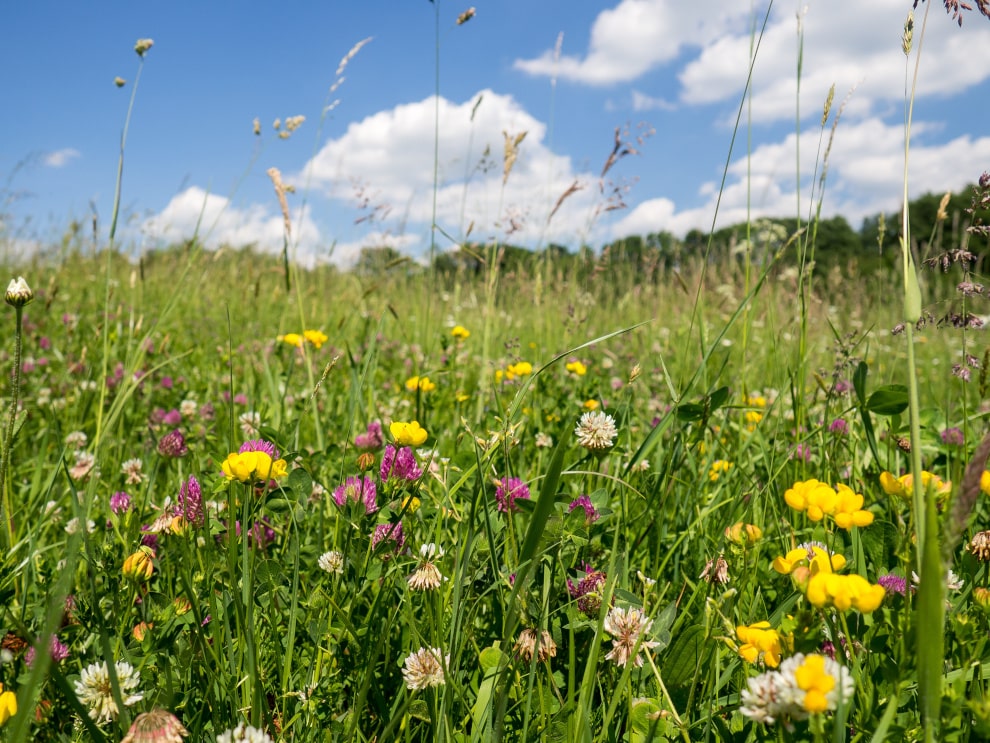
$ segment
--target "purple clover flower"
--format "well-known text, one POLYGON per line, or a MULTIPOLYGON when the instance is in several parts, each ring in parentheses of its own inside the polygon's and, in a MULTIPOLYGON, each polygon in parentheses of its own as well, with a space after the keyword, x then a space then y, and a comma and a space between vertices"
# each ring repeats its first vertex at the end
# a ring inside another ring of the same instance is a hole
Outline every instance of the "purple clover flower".
POLYGON ((582 495, 569 503, 568 513, 572 512, 578 508, 583 509, 585 514, 585 525, 589 526, 599 519, 600 515, 593 505, 590 499, 587 495, 582 495))
POLYGON ((202 502, 202 494, 200 484, 195 476, 190 475, 186 483, 181 486, 173 513, 184 518, 191 524, 197 527, 202 526, 205 520, 205 513, 202 502))
POLYGON ((845 436, 848 432, 848 424, 844 418, 836 418, 829 426, 829 432, 838 436, 845 436))
POLYGON ((965 442, 965 437, 963 431, 957 427, 951 427, 942 431, 940 435, 942 443, 948 446, 963 446, 965 442))
POLYGON ((158 451, 162 456, 170 458, 180 458, 186 456, 189 450, 186 445, 184 436, 178 428, 160 437, 158 444, 158 451))
POLYGON ((414 482, 422 476, 422 472, 417 465, 413 451, 408 446, 397 449, 389 443, 385 450, 380 468, 380 478, 384 482, 394 479, 410 482, 414 482))
POLYGON ((600 590, 605 584, 607 577, 606 572, 593 569, 590 565, 584 564, 585 576, 575 585, 570 579, 566 580, 571 597, 577 600, 578 609, 590 619, 597 619, 602 600, 600 590))
POLYGON ((366 432, 359 434, 355 437, 355 447, 362 450, 372 451, 381 448, 383 443, 383 439, 381 423, 377 421, 369 423, 366 432))
POLYGON ((127 512, 131 506, 131 498, 129 494, 123 491, 116 491, 111 497, 109 503, 111 511, 117 515, 127 512))
POLYGON ((279 459, 279 453, 276 447, 271 443, 262 439, 252 439, 244 442, 239 449, 237 453, 256 452, 263 452, 269 455, 273 461, 279 459))
POLYGON ((518 499, 531 499, 531 494, 529 488, 521 479, 514 477, 507 477, 497 482, 495 496, 497 503, 497 509, 501 512, 505 513, 518 511, 519 509, 515 502, 518 499))
POLYGON ((877 583, 883 587, 887 595, 896 594, 903 596, 907 593, 907 582, 905 578, 894 574, 887 574, 878 576, 877 583))
POLYGON ((335 503, 342 508, 347 506, 349 501, 363 503, 366 515, 377 511, 377 491, 375 483, 369 476, 364 476, 363 482, 360 476, 346 478, 345 483, 337 487, 334 491, 332 497, 335 503))
POLYGON ((383 523, 376 526, 371 537, 371 545, 374 552, 382 543, 391 544, 391 549, 383 552, 381 556, 383 560, 388 560, 395 554, 399 553, 405 545, 405 539, 400 521, 395 523, 383 523))

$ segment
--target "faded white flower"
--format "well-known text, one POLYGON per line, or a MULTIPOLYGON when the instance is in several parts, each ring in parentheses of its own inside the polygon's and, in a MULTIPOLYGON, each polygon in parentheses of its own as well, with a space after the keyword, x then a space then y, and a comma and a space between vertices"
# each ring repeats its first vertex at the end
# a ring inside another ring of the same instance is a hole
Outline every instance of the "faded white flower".
POLYGON ((551 448, 553 445, 553 440, 551 436, 543 432, 538 432, 535 437, 535 446, 539 448, 551 448))
POLYGON ((406 686, 410 690, 420 690, 430 687, 445 685, 445 676, 444 667, 449 665, 449 655, 444 656, 439 648, 430 648, 423 647, 406 657, 402 673, 406 686))
POLYGON ((198 411, 198 404, 195 400, 189 399, 184 399, 179 406, 179 411, 183 418, 190 418, 196 415, 198 411))
POLYGON ((327 573, 334 574, 342 574, 344 570, 344 557, 342 553, 338 551, 329 551, 322 554, 318 560, 318 566, 327 573))
POLYGON ((261 422, 260 414, 255 411, 248 411, 238 416, 239 423, 242 433, 247 437, 254 437, 259 435, 261 422))
POLYGON ((190 733, 171 712, 160 708, 139 715, 135 718, 128 731, 120 743, 183 743, 182 739, 190 733))
POLYGON ((437 566, 433 562, 427 561, 420 564, 414 572, 407 579, 410 589, 416 591, 436 590, 446 579, 442 574, 437 566))
MULTIPOLYGON (((116 719, 119 714, 119 709, 113 695, 107 662, 92 663, 82 670, 79 680, 75 682, 74 689, 78 700, 87 707, 91 718, 98 722, 108 722, 116 719)), ((131 706, 143 698, 142 693, 134 693, 140 682, 140 675, 127 661, 116 661, 115 668, 121 698, 124 706, 131 706)))
POLYGON ((81 431, 73 431, 66 435, 65 439, 65 443, 68 448, 75 449, 84 449, 88 441, 88 435, 81 431))
POLYGON ((604 621, 603 629, 612 637, 613 648, 605 657, 620 666, 625 666, 631 659, 636 667, 641 667, 643 662, 639 654, 640 649, 651 649, 657 646, 657 642, 641 639, 646 636, 652 626, 652 622, 643 611, 637 608, 623 609, 615 606, 609 612, 604 621))
POLYGON ((263 730, 253 727, 242 722, 234 728, 217 735, 216 739, 217 743, 274 743, 273 739, 263 730))
POLYGON ((574 432, 580 445, 590 450, 603 450, 611 448, 617 435, 615 421, 611 415, 598 411, 591 411, 582 415, 574 432))
POLYGON ((142 483, 145 477, 142 471, 143 465, 143 460, 136 458, 131 458, 123 462, 121 466, 121 471, 125 476, 125 482, 132 485, 142 483))
POLYGON ((534 656, 541 662, 556 656, 557 646, 551 634, 545 629, 538 632, 534 629, 527 628, 521 632, 514 647, 516 656, 527 662, 531 662, 534 656))

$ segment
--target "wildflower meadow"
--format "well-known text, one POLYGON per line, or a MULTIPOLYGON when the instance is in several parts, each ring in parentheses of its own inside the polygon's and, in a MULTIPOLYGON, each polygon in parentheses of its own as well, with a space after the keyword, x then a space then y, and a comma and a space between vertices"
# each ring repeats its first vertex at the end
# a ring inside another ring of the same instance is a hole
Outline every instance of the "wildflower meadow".
MULTIPOLYGON (((746 224, 731 242, 714 232, 698 248, 513 252, 497 241, 438 255, 427 265, 392 255, 347 270, 295 261, 287 191, 275 167, 269 173, 286 220, 285 252, 275 256, 244 249, 207 250, 195 240, 135 257, 116 243, 116 207, 108 244, 75 241, 5 266, 0 431, 0 741, 630 741, 960 741, 990 738, 990 391, 984 270, 990 231, 990 163, 977 164, 970 190, 944 198, 931 223, 919 224, 908 200, 865 255, 837 261, 815 253, 828 153, 809 214, 746 224)), ((901 36, 907 69, 924 63, 909 1, 904 28, 877 31, 901 36)), ((822 139, 841 126, 831 95, 823 104, 822 139)), ((155 63, 152 39, 134 46, 140 65, 155 63)), ((931 0, 913 11, 948 24, 931 0)), ((516 153, 507 138, 503 176, 509 179, 516 153)), ((990 10, 980 1, 960 33, 990 10)))

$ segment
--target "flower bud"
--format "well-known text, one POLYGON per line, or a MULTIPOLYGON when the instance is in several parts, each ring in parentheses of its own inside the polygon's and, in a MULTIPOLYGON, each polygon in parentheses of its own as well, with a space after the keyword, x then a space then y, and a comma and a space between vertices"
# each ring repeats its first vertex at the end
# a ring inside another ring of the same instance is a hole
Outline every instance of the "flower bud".
POLYGON ((145 38, 141 39, 138 39, 134 47, 135 52, 141 57, 143 58, 145 54, 154 44, 153 40, 149 38, 145 38))
POLYGON ((362 452, 357 459, 357 465, 361 471, 366 471, 372 468, 375 464, 376 459, 374 454, 370 452, 362 452))
POLYGON ((34 298, 34 292, 28 285, 24 278, 19 276, 9 282, 5 295, 5 300, 8 305, 15 307, 22 307, 30 303, 34 298))
POLYGON ((154 553, 148 546, 143 546, 126 558, 124 562, 122 571, 125 578, 136 582, 148 581, 152 575, 154 567, 153 559, 154 553))

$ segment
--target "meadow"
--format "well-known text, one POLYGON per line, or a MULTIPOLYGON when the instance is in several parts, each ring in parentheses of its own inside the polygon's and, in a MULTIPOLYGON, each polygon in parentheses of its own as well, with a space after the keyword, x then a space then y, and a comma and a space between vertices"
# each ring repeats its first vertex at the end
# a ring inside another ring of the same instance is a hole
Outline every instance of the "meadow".
POLYGON ((373 741, 564 740, 568 741, 973 740, 989 737, 990 509, 986 300, 976 258, 986 247, 990 176, 974 173, 970 212, 939 211, 920 238, 891 225, 885 262, 868 255, 816 263, 815 211, 787 232, 754 225, 742 247, 715 241, 667 266, 658 252, 651 272, 609 250, 567 256, 544 252, 506 266, 499 243, 472 249, 476 264, 430 268, 402 258, 366 271, 309 267, 246 249, 205 250, 196 240, 134 259, 111 240, 96 245, 75 233, 50 251, 12 264, 4 309, 0 487, 0 741, 373 741))

